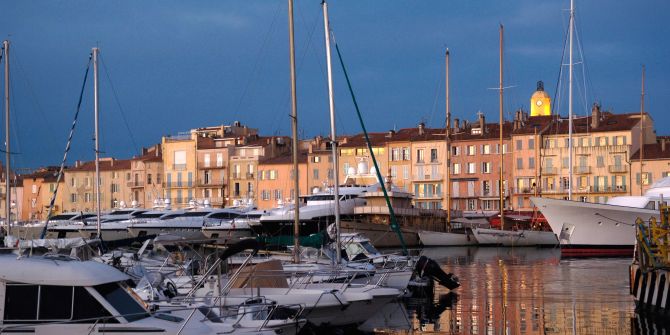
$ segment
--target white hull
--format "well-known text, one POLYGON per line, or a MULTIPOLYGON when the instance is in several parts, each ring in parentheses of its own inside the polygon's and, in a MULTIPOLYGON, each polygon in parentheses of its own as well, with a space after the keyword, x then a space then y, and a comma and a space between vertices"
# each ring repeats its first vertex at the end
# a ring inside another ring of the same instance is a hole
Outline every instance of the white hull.
POLYGON ((243 238, 250 237, 252 236, 252 231, 249 229, 215 229, 203 227, 202 233, 206 239, 216 239, 218 243, 226 244, 229 243, 233 243, 243 238))
POLYGON ((558 240, 553 232, 544 231, 522 230, 513 231, 484 228, 472 228, 473 234, 479 245, 494 245, 510 247, 533 246, 554 246, 558 244, 558 240))
POLYGON ((130 227, 129 226, 128 231, 132 237, 139 238, 147 237, 156 236, 163 234, 167 234, 180 237, 189 240, 204 239, 205 236, 203 235, 201 227, 194 228, 192 227, 173 227, 175 226, 167 227, 164 226, 160 227, 142 227, 138 226, 130 227))
POLYGON ((561 247, 628 247, 632 248, 635 243, 635 222, 638 217, 647 220, 655 216, 658 220, 658 211, 640 208, 611 205, 532 197, 531 199, 545 217, 552 229, 559 237, 561 247))
POLYGON ((419 231, 418 234, 422 244, 425 246, 456 246, 475 245, 476 241, 472 235, 472 234, 468 232, 464 233, 449 233, 445 232, 423 231, 419 231))

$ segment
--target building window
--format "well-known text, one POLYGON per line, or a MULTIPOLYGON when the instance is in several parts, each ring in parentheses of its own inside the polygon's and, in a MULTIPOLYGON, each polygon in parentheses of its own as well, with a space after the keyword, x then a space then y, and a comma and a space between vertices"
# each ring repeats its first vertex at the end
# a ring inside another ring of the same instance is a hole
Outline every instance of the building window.
POLYGON ((530 138, 528 141, 528 149, 532 149, 530 150, 534 149, 534 142, 535 142, 533 138, 530 138))
POLYGON ((119 192, 120 188, 119 186, 121 185, 113 183, 110 185, 110 189, 112 193, 114 193, 119 192))
POLYGON ((454 163, 453 166, 453 174, 460 174, 461 172, 461 168, 460 163, 454 163))
POLYGON ((261 191, 261 199, 266 201, 269 200, 270 200, 270 192, 268 190, 265 190, 261 191))
POLYGON ((73 177, 72 179, 71 177, 71 184, 70 182, 71 187, 76 187, 77 185, 76 180, 77 179, 73 177))
POLYGON ((391 177, 395 179, 396 177, 397 179, 397 166, 391 166, 391 177))
POLYGON ((482 154, 490 154, 491 152, 490 148, 490 144, 486 144, 482 146, 482 154))
POLYGON ((404 148, 402 148, 402 159, 405 161, 409 161, 411 160, 410 153, 410 149, 406 147, 404 148))
POLYGON ((327 177, 329 180, 333 180, 334 178, 334 170, 331 168, 328 169, 328 173, 327 177))
POLYGON ((343 166, 343 171, 345 176, 350 174, 350 173, 349 169, 350 165, 349 163, 344 163, 343 166))
POLYGON ((70 196, 70 202, 72 203, 76 203, 77 201, 77 194, 75 193, 71 193, 70 196))
POLYGON ((491 173, 491 163, 489 162, 483 162, 482 165, 482 173, 491 173))
POLYGON ((563 169, 567 169, 569 166, 569 161, 568 157, 562 157, 562 167, 563 169))
POLYGON ((451 151, 452 149, 452 156, 459 156, 460 154, 460 147, 458 146, 452 146, 451 151))
POLYGON ((204 167, 210 167, 210 154, 205 154, 204 157, 204 167))
POLYGON ((491 182, 486 180, 484 181, 482 181, 482 187, 483 195, 486 196, 491 194, 491 182))
POLYGON ((470 146, 467 146, 467 155, 472 156, 476 154, 476 146, 472 145, 468 145, 470 146))
POLYGON ((407 166, 403 166, 403 178, 404 180, 408 180, 409 178, 409 167, 407 166))
POLYGON ((223 165, 223 155, 222 153, 218 153, 216 154, 216 158, 217 162, 216 163, 217 167, 222 167, 223 165))
POLYGON ((281 200, 282 198, 282 191, 278 189, 274 190, 274 199, 277 200, 281 200))
POLYGON ((520 140, 516 140, 516 148, 515 148, 517 151, 522 150, 522 140, 518 139, 520 140))
POLYGON ((530 157, 528 161, 528 168, 530 169, 534 169, 535 167, 535 158, 531 157, 530 157))
POLYGON ((152 184, 152 174, 147 174, 147 184, 150 185, 152 184))
POLYGON ((602 156, 597 156, 597 167, 604 167, 604 157, 602 156))
POLYGON ((317 169, 313 169, 313 178, 314 180, 318 180, 319 178, 319 170, 317 169))
POLYGON ((472 174, 476 173, 476 164, 473 162, 469 163, 468 162, 467 168, 468 166, 467 172, 468 174, 472 174))
POLYGON ((424 150, 422 149, 417 149, 417 163, 423 163, 424 161, 424 150))
POLYGON ((394 161, 398 161, 401 159, 401 155, 400 148, 393 148, 391 151, 391 160, 394 161))
POLYGON ((315 163, 319 163, 321 161, 320 156, 313 156, 312 158, 312 162, 315 163))
POLYGON ((437 149, 431 149, 431 163, 435 163, 438 162, 438 154, 437 149))
POLYGON ((271 170, 269 171, 270 173, 270 178, 268 179, 272 180, 276 180, 278 178, 278 174, 276 170, 271 170))
POLYGON ((468 199, 467 204, 467 210, 473 211, 476 210, 476 199, 468 199))

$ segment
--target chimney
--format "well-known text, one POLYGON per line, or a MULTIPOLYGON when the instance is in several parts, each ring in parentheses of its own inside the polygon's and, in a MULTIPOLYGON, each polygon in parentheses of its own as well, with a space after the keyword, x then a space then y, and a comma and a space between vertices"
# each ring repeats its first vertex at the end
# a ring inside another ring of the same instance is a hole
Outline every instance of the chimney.
POLYGON ((484 114, 482 112, 478 112, 478 116, 479 126, 481 130, 481 134, 483 135, 484 134, 485 120, 484 114))
POLYGON ((596 103, 594 103, 592 109, 591 129, 595 129, 599 127, 601 115, 600 110, 600 106, 596 103))
POLYGON ((419 123, 418 127, 418 131, 419 135, 423 135, 424 133, 424 129, 425 125, 422 121, 421 123, 419 123))
POLYGON ((460 128, 460 122, 459 118, 454 118, 454 128, 457 132, 460 128))
POLYGON ((661 140, 661 148, 663 152, 666 150, 666 140, 667 139, 663 138, 661 140))

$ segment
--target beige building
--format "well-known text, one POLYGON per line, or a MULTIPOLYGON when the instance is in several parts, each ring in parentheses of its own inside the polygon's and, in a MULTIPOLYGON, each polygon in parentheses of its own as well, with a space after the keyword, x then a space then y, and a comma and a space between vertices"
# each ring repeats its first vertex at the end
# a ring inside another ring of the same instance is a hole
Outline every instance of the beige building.
POLYGON ((156 145, 149 148, 142 148, 142 156, 131 158, 131 180, 127 182, 128 186, 132 191, 131 203, 126 205, 131 206, 134 200, 139 207, 150 208, 155 205, 160 205, 159 203, 163 196, 163 185, 162 178, 164 171, 162 154, 161 149, 161 145, 156 145))
MULTIPOLYGON (((365 176, 365 178, 358 178, 359 182, 363 182, 369 184, 377 183, 377 178, 373 177, 375 174, 373 161, 369 153, 364 134, 358 134, 356 135, 342 138, 339 142, 339 163, 340 167, 339 174, 341 183, 343 183, 348 175, 355 176, 365 176)), ((384 178, 388 169, 388 157, 386 150, 387 133, 368 133, 370 140, 373 152, 379 166, 379 170, 384 178)))
MULTIPOLYGON (((99 163, 100 169, 100 190, 101 210, 108 210, 120 207, 124 203, 128 206, 132 203, 133 197, 129 184, 132 180, 131 169, 131 160, 119 160, 112 158, 101 158, 99 163)), ((67 193, 63 193, 63 212, 69 211, 80 212, 92 212, 96 210, 95 171, 95 161, 82 162, 76 161, 75 166, 65 170, 64 177, 67 193)))
MULTIPOLYGON (((57 179, 58 167, 47 167, 38 169, 33 173, 21 176, 24 190, 23 194, 21 215, 19 216, 19 220, 24 221, 40 221, 45 220, 48 212, 50 203, 57 185, 56 183, 57 179)), ((59 214, 63 209, 62 194, 68 192, 64 190, 65 183, 61 180, 51 215, 59 214)))
MULTIPOLYGON (((317 136, 307 144, 307 165, 304 177, 307 183, 305 188, 300 189, 301 195, 322 191, 334 185, 334 175, 332 149, 330 142, 330 138, 325 138, 317 136)), ((339 179, 341 184, 344 179, 339 179)), ((301 174, 301 180, 304 178, 301 174)))
MULTIPOLYGON (((645 144, 642 154, 642 160, 640 160, 641 150, 636 151, 631 157, 631 174, 633 181, 631 184, 631 195, 640 195, 647 191, 652 184, 660 179, 670 175, 670 137, 666 136, 657 136, 657 143, 649 144, 645 144), (641 174, 640 167, 641 163, 643 168, 641 174)), ((670 198, 670 194, 665 196, 670 198)))
MULTIPOLYGON (((412 187, 410 191, 414 193, 414 206, 423 209, 438 209, 447 208, 446 193, 446 177, 445 173, 447 166, 446 162, 447 146, 445 131, 444 129, 427 129, 422 122, 417 128, 405 130, 411 143, 410 152, 412 156, 410 160, 411 164, 411 169, 412 187)), ((399 133, 403 133, 402 129, 399 133)))
POLYGON ((270 158, 282 155, 290 151, 290 142, 288 137, 271 137, 249 136, 244 138, 240 139, 239 143, 233 148, 230 154, 229 167, 229 182, 230 188, 226 198, 228 206, 238 203, 257 203, 258 199, 258 166, 260 158, 270 158))
POLYGON ((196 171, 196 142, 198 134, 193 131, 188 133, 182 133, 175 136, 163 137, 161 145, 163 157, 164 192, 163 199, 170 202, 172 208, 181 208, 189 206, 190 200, 194 198, 196 171))
POLYGON ((480 213, 487 215, 500 210, 500 195, 499 186, 500 174, 500 152, 503 151, 503 187, 505 208, 509 208, 509 182, 512 178, 510 143, 510 137, 512 129, 512 123, 508 122, 504 123, 503 148, 500 147, 498 123, 486 123, 484 116, 480 113, 476 122, 460 124, 459 120, 455 119, 452 135, 451 156, 452 167, 451 172, 451 184, 449 189, 452 200, 452 209, 462 210, 465 215, 480 213))
MULTIPOLYGON (((263 158, 259 161, 258 168, 258 186, 259 194, 257 203, 258 209, 269 209, 277 206, 281 203, 292 203, 295 198, 295 171, 293 163, 293 156, 291 153, 272 158, 263 158)), ((304 151, 300 151, 298 158, 298 166, 299 188, 299 195, 307 194, 309 174, 307 170, 308 164, 308 154, 304 151)))
MULTIPOLYGON (((656 143, 656 136, 653 130, 653 119, 646 117, 643 125, 639 113, 623 114, 614 114, 607 112, 601 112, 599 105, 593 105, 592 116, 573 118, 573 153, 572 200, 605 203, 610 197, 631 194, 630 161, 631 154, 640 149, 640 128, 643 132, 643 142, 647 144, 656 143)), ((540 188, 542 196, 567 200, 570 182, 569 169, 568 121, 564 119, 555 119, 548 130, 542 135, 541 161, 541 183, 540 188)))

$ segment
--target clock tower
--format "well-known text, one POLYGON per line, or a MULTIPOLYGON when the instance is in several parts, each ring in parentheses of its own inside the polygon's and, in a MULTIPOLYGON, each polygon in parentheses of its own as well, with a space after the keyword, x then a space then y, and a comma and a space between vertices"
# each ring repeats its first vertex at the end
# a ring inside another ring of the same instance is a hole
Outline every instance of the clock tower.
POLYGON ((544 90, 544 86, 542 81, 538 81, 537 85, 537 89, 531 97, 530 102, 531 106, 530 111, 531 111, 530 116, 542 116, 551 115, 551 99, 548 94, 544 90))

